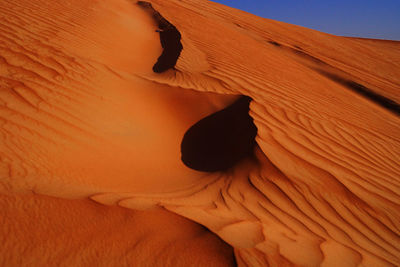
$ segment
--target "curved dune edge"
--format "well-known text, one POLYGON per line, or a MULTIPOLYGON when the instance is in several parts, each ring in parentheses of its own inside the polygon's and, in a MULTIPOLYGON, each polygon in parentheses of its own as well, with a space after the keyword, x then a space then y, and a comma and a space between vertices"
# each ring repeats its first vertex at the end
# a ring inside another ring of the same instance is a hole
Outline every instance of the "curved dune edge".
MULTIPOLYGON (((129 62, 113 61, 112 55, 98 54, 89 49, 88 59, 106 61, 104 78, 96 63, 91 62, 93 69, 79 68, 84 62, 65 59, 78 67, 73 75, 86 77, 98 72, 99 85, 106 83, 116 85, 109 72, 125 78, 134 73, 136 84, 166 86, 172 90, 192 89, 197 91, 247 95, 253 98, 250 113, 258 129, 256 159, 243 162, 231 171, 207 176, 184 172, 180 175, 195 176, 193 180, 173 191, 155 194, 123 191, 124 186, 114 187, 108 192, 103 189, 114 184, 95 184, 96 180, 59 182, 43 179, 39 175, 20 180, 15 178, 25 177, 23 168, 11 175, 6 161, 2 161, 2 178, 5 177, 4 191, 32 190, 44 194, 62 197, 79 198, 88 197, 100 203, 138 209, 162 207, 202 224, 233 246, 238 264, 243 266, 292 265, 390 266, 399 265, 399 176, 400 128, 399 117, 320 73, 324 71, 362 85, 380 95, 399 103, 399 48, 389 43, 338 37, 274 21, 263 19, 213 3, 202 1, 160 1, 148 1, 180 30, 184 49, 174 71, 158 74, 151 73, 152 64, 160 53, 160 46, 149 47, 149 57, 133 70, 129 62)), ((74 129, 79 142, 97 146, 89 128, 74 129)), ((12 62, 2 59, 1 65, 17 65, 32 59, 21 56, 12 62)), ((68 46, 74 56, 80 48, 75 38, 69 37, 72 42, 68 46)), ((77 103, 84 102, 93 91, 83 92, 71 86, 75 94, 84 95, 77 103)), ((25 67, 40 69, 39 74, 46 77, 48 69, 40 65, 25 67)), ((21 99, 38 99, 21 89, 21 99)), ((79 81, 89 88, 92 81, 80 77, 79 81)), ((95 108, 104 103, 99 100, 93 104, 93 112, 100 112, 95 108)), ((142 26, 154 31, 150 19, 142 26)), ((55 62, 46 62, 55 69, 61 68, 55 62)), ((211 108, 196 116, 201 117, 212 112, 211 108)), ((176 125, 182 129, 193 122, 192 116, 184 126, 176 125)), ((154 43, 157 35, 147 35, 154 43)), ((178 179, 170 188, 181 184, 178 179)), ((129 88, 127 84, 121 81, 121 87, 129 88)), ((224 104, 233 101, 223 99, 224 104)), ((17 145, 7 140, 6 144, 17 145)), ((99 121, 106 119, 100 115, 99 121)))

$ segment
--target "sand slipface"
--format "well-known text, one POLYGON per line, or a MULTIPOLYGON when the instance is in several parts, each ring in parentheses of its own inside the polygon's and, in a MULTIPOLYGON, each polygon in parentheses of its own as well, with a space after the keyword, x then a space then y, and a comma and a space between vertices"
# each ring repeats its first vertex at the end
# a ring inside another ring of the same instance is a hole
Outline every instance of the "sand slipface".
POLYGON ((2 218, 6 218, 1 231, 0 265, 17 265, 80 264, 132 266, 204 266, 204 262, 217 266, 395 266, 399 265, 400 123, 399 114, 400 54, 399 42, 338 37, 296 26, 261 18, 211 2, 190 0, 148 1, 152 8, 179 31, 182 49, 176 62, 160 69, 154 67, 163 57, 172 57, 162 40, 162 28, 155 18, 134 1, 114 0, 57 2, 16 0, 0 3, 0 179, 2 218), (188 168, 181 160, 181 144, 186 132, 200 120, 236 102, 242 94, 252 98, 249 113, 257 130, 255 152, 225 171, 205 172, 188 168), (163 244, 171 244, 167 254, 163 244))

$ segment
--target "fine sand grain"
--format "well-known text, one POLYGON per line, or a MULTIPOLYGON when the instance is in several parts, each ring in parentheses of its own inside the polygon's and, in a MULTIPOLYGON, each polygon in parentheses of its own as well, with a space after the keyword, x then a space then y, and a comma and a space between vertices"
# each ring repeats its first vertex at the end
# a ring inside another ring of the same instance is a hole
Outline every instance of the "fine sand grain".
POLYGON ((130 1, 126 0, 80 1, 13 0, 0 2, 0 240, 0 266, 360 266, 400 266, 400 42, 341 37, 260 17, 205 0, 168 0, 130 1))

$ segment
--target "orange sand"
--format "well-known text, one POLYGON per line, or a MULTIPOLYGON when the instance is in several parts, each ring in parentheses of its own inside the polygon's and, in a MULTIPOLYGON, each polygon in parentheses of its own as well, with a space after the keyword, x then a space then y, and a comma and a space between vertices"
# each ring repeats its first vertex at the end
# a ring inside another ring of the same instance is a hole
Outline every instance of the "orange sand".
POLYGON ((121 0, 52 2, 41 0, 0 1, 0 205, 3 219, 0 236, 0 266, 205 266, 233 266, 232 245, 238 266, 356 266, 400 266, 400 163, 400 120, 398 115, 378 103, 354 91, 354 87, 366 89, 400 104, 400 42, 340 37, 259 17, 204 0, 151 0, 153 7, 180 31, 184 48, 175 68, 161 74, 152 73, 152 67, 162 51, 155 21, 133 1, 121 0), (234 103, 240 94, 253 97, 250 113, 258 129, 256 157, 242 162, 227 172, 209 174, 188 169, 180 160, 180 142, 187 129, 202 118, 234 103))

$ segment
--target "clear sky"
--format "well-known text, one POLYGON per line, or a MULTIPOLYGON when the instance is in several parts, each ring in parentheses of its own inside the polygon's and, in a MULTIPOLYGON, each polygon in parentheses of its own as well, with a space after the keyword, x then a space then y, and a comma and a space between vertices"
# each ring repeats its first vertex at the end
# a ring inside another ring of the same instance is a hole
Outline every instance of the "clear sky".
POLYGON ((369 38, 400 40, 400 0, 211 0, 213 1, 249 12, 259 16, 302 26, 341 36, 353 36, 369 38))

